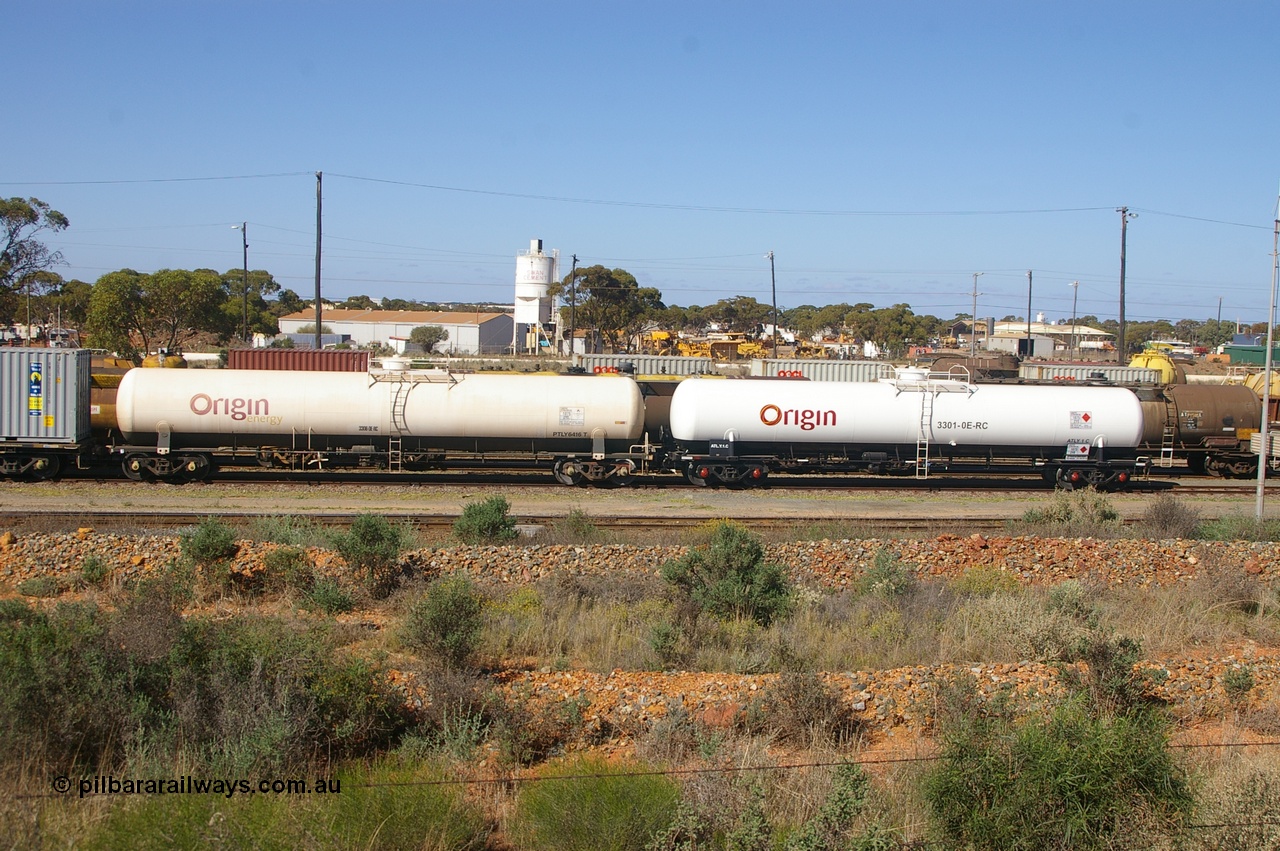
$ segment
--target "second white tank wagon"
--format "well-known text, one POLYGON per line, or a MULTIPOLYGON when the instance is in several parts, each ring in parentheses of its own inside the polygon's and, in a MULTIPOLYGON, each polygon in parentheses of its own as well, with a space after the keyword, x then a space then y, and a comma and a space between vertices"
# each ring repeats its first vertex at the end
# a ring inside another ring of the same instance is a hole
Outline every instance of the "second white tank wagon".
POLYGON ((921 441, 947 447, 971 447, 980 451, 1024 448, 1050 452, 1066 451, 1069 446, 1131 448, 1139 445, 1144 431, 1141 403, 1131 390, 1111 387, 1040 387, 993 385, 908 376, 865 383, 687 380, 676 390, 671 406, 671 434, 683 442, 734 441, 745 451, 764 451, 780 445, 878 448, 915 446, 921 441))

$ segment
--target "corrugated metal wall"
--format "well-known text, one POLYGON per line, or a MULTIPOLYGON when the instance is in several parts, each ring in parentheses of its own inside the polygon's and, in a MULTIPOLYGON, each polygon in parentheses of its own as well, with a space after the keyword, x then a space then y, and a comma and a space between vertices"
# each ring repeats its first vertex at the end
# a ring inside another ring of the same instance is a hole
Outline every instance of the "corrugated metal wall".
POLYGON ((1104 380, 1117 384, 1156 384, 1161 382, 1160 371, 1155 369, 1102 364, 1085 365, 1024 363, 1019 366, 1019 377, 1028 380, 1062 380, 1079 381, 1104 380))
POLYGON ((814 381, 853 382, 871 382, 883 378, 893 378, 893 364, 881 361, 857 361, 790 359, 766 359, 753 361, 751 367, 753 376, 776 377, 798 372, 802 376, 814 381))
POLYGON ((578 356, 577 363, 589 372, 594 372, 596 367, 622 369, 624 364, 630 364, 637 375, 689 375, 714 374, 718 372, 716 362, 710 358, 670 356, 640 355, 608 355, 588 354, 578 356))
POLYGON ((78 443, 88 438, 90 429, 90 412, 89 403, 91 354, 87 349, 0 348, 0 439, 28 443, 78 443))
POLYGON ((228 369, 296 371, 355 372, 368 372, 371 354, 367 351, 355 350, 275 349, 229 349, 227 355, 228 369))

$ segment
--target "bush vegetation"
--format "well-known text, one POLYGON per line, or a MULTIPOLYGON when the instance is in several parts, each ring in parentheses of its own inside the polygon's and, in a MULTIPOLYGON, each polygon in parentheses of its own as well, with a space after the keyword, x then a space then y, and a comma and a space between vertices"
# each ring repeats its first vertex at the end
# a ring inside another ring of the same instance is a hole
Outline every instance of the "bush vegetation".
POLYGON ((333 535, 333 545, 349 566, 361 574, 366 589, 373 599, 386 598, 400 583, 400 555, 412 542, 412 533, 407 528, 393 524, 381 515, 361 513, 353 521, 349 530, 333 535))
MULTIPOLYGON (((1108 588, 1075 581, 1033 586, 999 563, 973 567, 954 580, 924 576, 886 545, 873 553, 868 568, 839 591, 791 584, 744 527, 721 522, 697 531, 690 554, 646 575, 582 576, 564 572, 529 585, 489 586, 459 575, 408 586, 378 609, 379 632, 360 619, 326 617, 356 607, 351 581, 319 573, 304 548, 314 532, 285 520, 251 534, 281 543, 263 550, 262 590, 288 604, 282 617, 244 614, 244 597, 215 598, 213 608, 185 609, 211 568, 235 556, 235 538, 213 521, 183 538, 183 558, 142 580, 107 579, 106 563, 87 558, 76 587, 94 587, 82 600, 0 599, 0 764, 41 792, 52 775, 340 775, 342 796, 155 797, 78 803, 50 825, 48 808, 0 807, 0 831, 19 847, 50 843, 89 847, 318 847, 751 849, 890 848, 912 843, 974 848, 1274 847, 1280 830, 1266 823, 1280 796, 1277 773, 1242 769, 1222 752, 1188 754, 1169 748, 1171 713, 1150 699, 1161 669, 1134 663, 1196 647, 1280 642, 1280 597, 1271 583, 1232 564, 1202 562, 1198 578, 1166 588, 1108 588), (1069 696, 1046 693, 1018 703, 931 675, 929 703, 899 708, 920 717, 936 715, 942 753, 937 762, 875 769, 874 778, 841 762, 858 752, 862 730, 840 676, 910 665, 967 667, 978 661, 1053 663, 1069 696), (673 699, 647 724, 596 715, 584 694, 535 691, 476 669, 476 660, 549 669, 674 669, 774 674, 725 720, 673 699), (622 733, 637 740, 637 762, 596 762, 565 755, 622 733), (495 776, 518 765, 531 781, 469 790, 440 781, 468 775, 479 758, 495 776), (398 668, 425 698, 409 711, 404 693, 390 688, 385 666, 398 668), (617 776, 691 766, 707 770, 679 775, 617 776), (807 760, 817 765, 781 771, 776 763, 807 760), (1184 828, 1194 803, 1198 830, 1184 828)), ((1214 685, 1221 697, 1182 712, 1222 714, 1238 731, 1280 733, 1280 708, 1265 670, 1251 662, 1227 670, 1214 685)), ((338 536, 369 598, 396 588, 409 533, 379 517, 338 536)), ((1024 518, 1025 528, 1128 534, 1104 496, 1075 492, 1024 518)), ((1135 527, 1140 534, 1180 537, 1213 529, 1172 498, 1154 500, 1135 527)), ((579 511, 536 542, 591 542, 597 531, 579 511)))
POLYGON ((453 527, 453 533, 459 541, 469 544, 496 544, 509 543, 519 537, 514 518, 509 515, 510 503, 502 496, 493 496, 481 502, 467 504, 453 527))
POLYGON ((437 580, 428 587, 425 593, 411 604, 401 626, 401 637, 405 644, 414 649, 427 651, 449 667, 463 667, 475 651, 479 640, 482 626, 482 598, 468 578, 457 576, 437 580))
POLYGON ((686 556, 663 565, 661 575, 676 591, 699 611, 720 618, 749 618, 764 626, 785 614, 790 604, 791 587, 783 569, 778 565, 765 563, 763 547, 759 540, 738 524, 723 522, 717 525, 707 546, 690 551, 686 556))

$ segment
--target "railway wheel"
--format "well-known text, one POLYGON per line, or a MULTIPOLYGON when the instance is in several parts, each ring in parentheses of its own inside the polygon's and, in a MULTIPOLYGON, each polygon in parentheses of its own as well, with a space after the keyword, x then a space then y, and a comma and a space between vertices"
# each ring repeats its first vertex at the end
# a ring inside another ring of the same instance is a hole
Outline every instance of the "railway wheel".
POLYGON ((559 483, 569 486, 580 486, 584 484, 585 479, 578 462, 568 459, 560 459, 554 464, 553 474, 559 483))
POLYGON ((198 455, 182 456, 174 459, 174 470, 166 477, 166 481, 173 483, 202 482, 208 479, 213 469, 213 464, 208 456, 198 455))
POLYGON ((714 479, 714 473, 708 465, 697 463, 691 463, 686 469, 686 477, 689 482, 698 486, 704 487, 711 483, 714 479))
POLYGON ((1059 468, 1056 478, 1056 483, 1059 488, 1068 491, 1087 486, 1086 477, 1083 470, 1075 469, 1069 469, 1059 468))
POLYGON ((135 481, 155 481, 155 475, 151 469, 148 456, 140 454, 133 454, 126 457, 122 463, 122 469, 126 478, 135 481))
POLYGON ((61 469, 60 459, 56 456, 36 456, 28 474, 29 478, 34 481, 45 481, 56 478, 61 469))

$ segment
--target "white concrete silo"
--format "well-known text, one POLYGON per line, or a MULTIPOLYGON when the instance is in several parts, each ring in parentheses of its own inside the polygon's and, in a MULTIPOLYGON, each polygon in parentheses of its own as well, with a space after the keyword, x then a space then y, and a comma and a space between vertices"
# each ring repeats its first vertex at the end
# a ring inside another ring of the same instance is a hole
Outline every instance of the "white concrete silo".
POLYGON ((529 251, 518 253, 516 259, 513 347, 516 351, 538 351, 545 348, 544 343, 549 344, 552 331, 552 299, 548 294, 548 287, 555 282, 558 271, 558 251, 544 253, 541 239, 531 239, 529 251))

